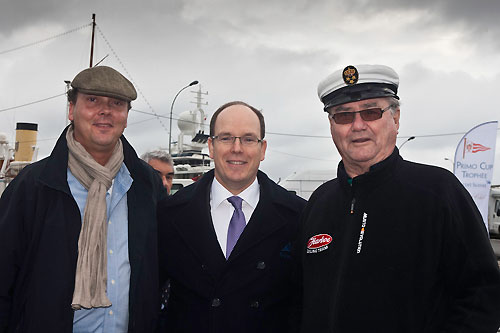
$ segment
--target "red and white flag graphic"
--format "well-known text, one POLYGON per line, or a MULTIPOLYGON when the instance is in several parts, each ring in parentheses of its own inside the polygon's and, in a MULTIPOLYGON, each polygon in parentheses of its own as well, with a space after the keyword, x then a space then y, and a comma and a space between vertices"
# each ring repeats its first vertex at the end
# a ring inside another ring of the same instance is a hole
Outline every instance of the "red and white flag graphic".
POLYGON ((464 141, 463 158, 465 158, 465 154, 468 153, 475 153, 489 150, 492 148, 484 146, 481 144, 475 143, 471 141, 467 141, 466 137, 462 140, 464 141))
POLYGON ((482 151, 486 151, 492 148, 486 147, 480 144, 472 143, 472 153, 476 153, 482 151))

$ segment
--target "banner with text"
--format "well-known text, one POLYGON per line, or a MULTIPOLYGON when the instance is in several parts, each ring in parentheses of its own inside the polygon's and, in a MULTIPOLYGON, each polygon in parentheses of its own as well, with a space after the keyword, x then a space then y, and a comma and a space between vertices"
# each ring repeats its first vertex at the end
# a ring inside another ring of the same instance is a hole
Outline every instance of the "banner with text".
POLYGON ((455 154, 454 165, 454 173, 471 195, 480 211, 488 231, 488 203, 494 164, 496 139, 497 135, 498 121, 492 121, 478 125, 465 134, 458 144, 455 154))

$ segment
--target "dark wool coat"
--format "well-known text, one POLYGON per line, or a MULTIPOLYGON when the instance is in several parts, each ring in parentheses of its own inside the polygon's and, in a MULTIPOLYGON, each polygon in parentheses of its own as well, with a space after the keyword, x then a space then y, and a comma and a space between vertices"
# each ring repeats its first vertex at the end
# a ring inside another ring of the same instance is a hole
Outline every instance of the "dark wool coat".
POLYGON ((300 267, 303 289, 301 332, 319 331, 340 333, 373 332, 475 332, 495 332, 500 322, 500 274, 482 218, 470 195, 453 174, 441 168, 403 161, 396 148, 391 156, 371 168, 368 173, 354 178, 351 186, 342 163, 338 170, 338 178, 326 183, 316 190, 304 211, 299 240, 295 248, 300 267))
MULTIPOLYGON (((0 200, 0 332, 72 332, 73 322, 73 312, 71 305, 74 286, 81 218, 77 204, 71 194, 67 181, 67 170, 68 150, 65 137, 66 129, 58 140, 54 149, 49 157, 28 166, 10 183, 0 200)), ((156 324, 159 298, 158 289, 156 203, 167 195, 157 174, 144 162, 138 158, 134 150, 122 135, 125 163, 133 179, 131 187, 127 193, 129 258, 131 269, 129 299, 129 332, 148 332, 153 330, 156 324)))
POLYGON ((305 201, 274 183, 262 172, 258 171, 258 181, 260 185, 260 198, 257 207, 227 261, 219 245, 212 222, 209 204, 209 193, 214 174, 212 170, 195 183, 178 192, 159 209, 160 265, 163 276, 171 278, 171 293, 167 308, 167 332, 211 332, 215 333, 234 332, 286 332, 291 293, 296 292, 290 289, 290 277, 292 265, 290 254, 291 241, 296 235, 300 213, 305 205, 305 201))

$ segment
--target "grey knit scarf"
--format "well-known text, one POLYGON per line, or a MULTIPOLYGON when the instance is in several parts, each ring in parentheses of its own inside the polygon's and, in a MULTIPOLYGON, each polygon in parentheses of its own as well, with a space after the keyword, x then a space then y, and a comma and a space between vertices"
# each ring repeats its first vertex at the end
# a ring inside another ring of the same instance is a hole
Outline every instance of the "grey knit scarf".
POLYGON ((70 126, 66 134, 67 144, 69 150, 68 161, 68 166, 71 172, 75 177, 88 191, 78 243, 78 256, 72 305, 72 309, 107 307, 112 305, 106 294, 107 274, 107 217, 106 194, 123 162, 123 148, 121 140, 118 140, 111 157, 105 166, 99 165, 78 141, 73 138, 73 126, 70 126))

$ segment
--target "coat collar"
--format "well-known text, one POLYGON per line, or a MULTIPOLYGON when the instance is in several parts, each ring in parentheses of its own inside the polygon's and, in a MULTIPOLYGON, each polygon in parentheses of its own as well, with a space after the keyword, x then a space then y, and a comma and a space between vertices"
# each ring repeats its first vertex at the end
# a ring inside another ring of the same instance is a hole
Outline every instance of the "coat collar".
POLYGON ((164 204, 174 209, 168 209, 166 213, 175 212, 175 216, 167 216, 172 219, 172 223, 187 246, 199 259, 202 263, 206 265, 213 276, 217 277, 232 261, 237 261, 239 257, 271 234, 285 226, 288 222, 281 212, 284 207, 290 210, 296 210, 291 200, 287 200, 288 196, 285 190, 277 185, 260 170, 257 175, 260 187, 260 198, 257 206, 227 262, 218 242, 211 218, 209 200, 210 187, 214 177, 214 169, 204 175, 199 181, 178 192, 164 204))
POLYGON ((337 171, 337 177, 339 180, 341 187, 349 192, 353 191, 357 191, 357 189, 369 187, 372 188, 384 183, 385 183, 391 179, 396 171, 397 165, 402 159, 399 154, 398 148, 396 146, 393 152, 384 160, 370 167, 370 170, 366 173, 355 177, 352 181, 352 187, 348 182, 349 177, 346 172, 342 160, 339 164, 337 171))
POLYGON ((226 261, 217 239, 210 212, 210 206, 209 201, 210 189, 214 176, 214 171, 211 170, 205 174, 195 183, 177 192, 165 202, 166 214, 166 218, 172 221, 172 225, 177 231, 187 248, 193 253, 213 277, 218 278, 220 273, 226 265, 226 261))
POLYGON ((40 176, 40 181, 44 184, 57 190, 62 191, 70 195, 71 193, 67 181, 68 153, 66 138, 66 133, 70 125, 68 125, 64 130, 58 139, 54 148, 49 156, 40 176))
MULTIPOLYGON (((209 203, 210 187, 214 178, 214 168, 206 173, 196 182, 183 189, 171 197, 166 203, 167 206, 172 206, 183 205, 189 202, 196 204, 200 201, 193 201, 198 195, 203 195, 209 203)), ((276 205, 284 206, 295 211, 297 208, 292 201, 282 193, 287 191, 279 186, 270 179, 268 177, 265 173, 259 170, 257 176, 260 188, 260 194, 259 205, 261 202, 263 197, 269 201, 276 205)))
POLYGON ((279 194, 281 188, 268 178, 265 173, 259 171, 257 176, 260 187, 260 197, 259 202, 231 254, 229 258, 229 262, 237 260, 240 255, 244 253, 264 239, 273 233, 284 227, 288 222, 281 213, 283 206, 291 209, 295 209, 290 200, 286 200, 287 196, 279 194))

